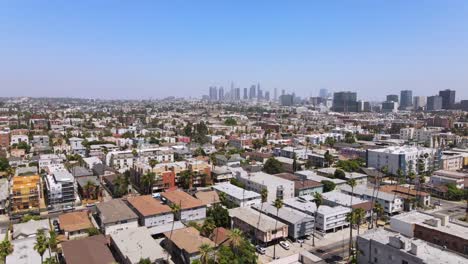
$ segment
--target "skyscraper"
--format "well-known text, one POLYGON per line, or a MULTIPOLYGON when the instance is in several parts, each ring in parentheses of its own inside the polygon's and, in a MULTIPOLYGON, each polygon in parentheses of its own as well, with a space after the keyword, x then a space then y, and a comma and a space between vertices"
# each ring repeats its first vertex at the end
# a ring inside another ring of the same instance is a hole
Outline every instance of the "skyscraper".
POLYGON ((219 96, 218 97, 219 101, 224 101, 224 88, 221 86, 218 91, 219 92, 219 96))
POLYGON ((335 92, 333 96, 333 111, 338 112, 357 112, 357 93, 355 92, 335 92))
POLYGON ((386 101, 391 102, 399 102, 399 100, 398 95, 392 94, 391 95, 387 95, 386 97, 386 101))
POLYGON ((240 94, 240 88, 236 88, 234 89, 235 93, 234 100, 236 101, 240 101, 241 95, 240 97, 241 92, 240 94))
POLYGON ((443 98, 440 96, 434 95, 436 96, 429 96, 427 99, 427 111, 434 111, 441 110, 442 108, 443 98))
POLYGON ((213 86, 211 87, 209 87, 209 95, 210 101, 215 101, 219 98, 218 97, 217 87, 213 86))
POLYGON ((250 87, 249 98, 252 99, 256 98, 256 87, 257 86, 253 85, 250 87))
POLYGON ((270 101, 270 92, 268 91, 265 92, 265 97, 263 98, 267 101, 270 101))
POLYGON ((319 90, 319 97, 324 98, 328 98, 328 90, 324 88, 323 88, 319 90))
POLYGON ((442 98, 442 109, 453 109, 455 102, 455 90, 446 89, 446 90, 439 91, 439 96, 443 97, 442 98))
POLYGON ((400 108, 404 110, 411 108, 413 104, 412 93, 412 91, 410 90, 402 90, 400 96, 400 108))
POLYGON ((243 98, 244 100, 248 100, 248 90, 249 89, 245 88, 243 90, 243 98))
POLYGON ((274 101, 277 101, 278 97, 277 96, 277 88, 274 88, 274 101))
POLYGON ((426 107, 427 103, 427 97, 425 96, 414 96, 413 101, 414 109, 417 110, 422 110, 426 107))

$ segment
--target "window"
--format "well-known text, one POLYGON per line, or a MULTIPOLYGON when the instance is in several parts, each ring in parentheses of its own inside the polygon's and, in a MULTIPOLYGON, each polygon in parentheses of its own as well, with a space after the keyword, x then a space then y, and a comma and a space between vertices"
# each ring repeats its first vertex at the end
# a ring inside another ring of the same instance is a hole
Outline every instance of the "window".
POLYGON ((404 260, 402 260, 402 264, 408 264, 408 261, 404 260))
POLYGON ((378 263, 378 258, 374 257, 374 263, 378 263))

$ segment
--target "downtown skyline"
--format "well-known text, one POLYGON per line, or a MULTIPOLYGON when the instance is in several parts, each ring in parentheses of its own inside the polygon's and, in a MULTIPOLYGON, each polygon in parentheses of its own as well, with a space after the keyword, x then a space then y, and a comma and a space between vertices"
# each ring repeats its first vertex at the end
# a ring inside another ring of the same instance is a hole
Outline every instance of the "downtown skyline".
POLYGON ((272 93, 274 88, 293 92, 302 97, 317 96, 321 87, 333 91, 356 91, 362 100, 382 101, 386 94, 398 93, 402 90, 412 90, 414 95, 432 96, 440 90, 448 89, 457 90, 457 101, 468 97, 466 69, 468 36, 468 2, 454 1, 449 4, 433 1, 406 3, 400 2, 351 4, 335 2, 319 3, 298 2, 294 5, 253 3, 242 2, 234 4, 212 2, 196 3, 183 3, 141 2, 137 5, 107 2, 53 3, 26 2, 0 3, 0 54, 3 62, 0 66, 0 85, 3 96, 68 97, 123 99, 163 98, 168 96, 185 97, 200 97, 211 86, 230 87, 231 82, 242 89, 261 82, 263 89, 272 93))

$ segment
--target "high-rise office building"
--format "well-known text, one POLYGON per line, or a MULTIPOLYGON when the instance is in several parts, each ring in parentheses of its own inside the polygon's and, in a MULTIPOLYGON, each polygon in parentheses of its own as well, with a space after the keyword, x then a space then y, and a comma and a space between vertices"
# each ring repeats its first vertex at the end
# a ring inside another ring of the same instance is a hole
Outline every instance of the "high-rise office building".
POLYGON ((256 98, 256 87, 257 86, 253 85, 250 87, 249 98, 252 99, 256 98))
POLYGON ((391 95, 387 95, 386 97, 386 101, 391 102, 397 102, 397 103, 399 102, 399 98, 398 95, 392 94, 391 95))
POLYGON ((241 95, 240 88, 235 88, 234 91, 235 91, 234 94, 235 94, 234 99, 236 101, 240 101, 241 95))
POLYGON ((243 98, 244 100, 248 100, 248 89, 246 88, 244 88, 243 93, 243 98))
POLYGON ((429 96, 427 99, 427 111, 434 111, 441 110, 442 108, 443 98, 440 96, 434 95, 436 96, 429 96))
POLYGON ((357 104, 357 93, 355 92, 335 92, 333 95, 333 105, 332 107, 334 112, 357 112, 358 105, 357 104))
POLYGON ((268 91, 265 92, 265 97, 263 98, 267 101, 270 101, 270 92, 268 91))
POLYGON ((278 97, 277 96, 277 88, 274 88, 274 101, 277 101, 278 97))
POLYGON ((218 98, 218 94, 217 87, 213 86, 211 87, 209 87, 209 95, 210 101, 216 101, 218 98))
POLYGON ((292 106, 294 102, 294 96, 290 94, 285 94, 280 96, 280 102, 282 106, 292 106))
POLYGON ((414 96, 413 103, 415 111, 416 110, 424 110, 426 108, 427 102, 427 97, 425 96, 414 96))
POLYGON ((387 102, 383 102, 382 105, 381 111, 384 112, 388 113, 389 112, 397 112, 398 110, 398 106, 399 106, 398 102, 392 101, 385 101, 387 102))
POLYGON ((410 90, 402 90, 400 96, 400 109, 406 110, 411 108, 413 104, 412 91, 410 90))
POLYGON ((455 90, 446 89, 446 90, 439 91, 439 96, 443 97, 442 98, 442 109, 453 109, 453 108, 455 104, 455 90))
POLYGON ((218 90, 219 97, 218 95, 218 97, 219 101, 224 101, 224 88, 221 86, 218 90))
POLYGON ((323 88, 319 90, 319 97, 324 98, 328 98, 328 89, 323 88))
POLYGON ((282 95, 285 95, 285 91, 286 90, 282 89, 282 95))

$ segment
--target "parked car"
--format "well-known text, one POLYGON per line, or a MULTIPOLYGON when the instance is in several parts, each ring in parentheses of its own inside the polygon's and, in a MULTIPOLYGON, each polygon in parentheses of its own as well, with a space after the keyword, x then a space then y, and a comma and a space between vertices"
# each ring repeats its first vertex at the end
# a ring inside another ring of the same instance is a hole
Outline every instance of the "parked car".
POLYGON ((304 242, 304 240, 302 239, 297 239, 296 242, 300 244, 303 244, 304 242))
POLYGON ((255 247, 257 252, 263 255, 266 253, 266 249, 258 245, 255 247))
POLYGON ((288 244, 286 241, 280 241, 279 243, 281 247, 282 247, 287 250, 291 249, 290 248, 289 242, 288 244))

